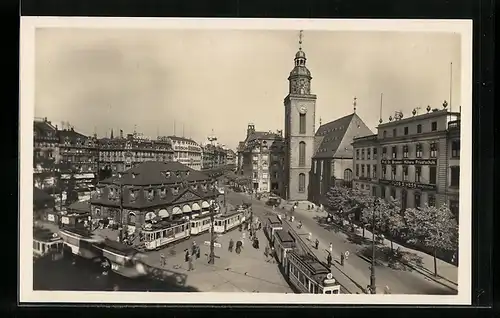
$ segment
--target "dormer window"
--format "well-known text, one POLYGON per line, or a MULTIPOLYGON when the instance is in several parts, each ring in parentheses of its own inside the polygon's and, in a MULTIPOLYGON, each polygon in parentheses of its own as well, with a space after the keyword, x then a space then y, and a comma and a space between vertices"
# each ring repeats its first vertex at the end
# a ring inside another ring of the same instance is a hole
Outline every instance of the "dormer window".
POLYGON ((179 178, 180 177, 180 173, 178 170, 176 173, 176 177, 179 178))
POLYGON ((177 195, 179 192, 179 187, 173 187, 172 190, 173 195, 177 195))
POLYGON ((133 173, 131 174, 133 179, 135 179, 137 176, 137 174, 135 173, 133 173))
POLYGON ((113 188, 109 188, 108 194, 108 198, 110 199, 114 198, 115 194, 115 189, 113 188))
POLYGON ((137 199, 137 195, 136 191, 132 190, 130 192, 130 201, 133 202, 137 199))
POLYGON ((190 170, 186 171, 186 176, 189 176, 190 175, 190 171, 188 171, 190 170))
POLYGON ((165 171, 165 176, 166 178, 170 178, 171 176, 171 172, 169 171, 165 171))
POLYGON ((166 188, 164 187, 162 188, 161 188, 159 192, 160 192, 160 197, 163 198, 166 196, 166 188))
POLYGON ((146 196, 149 201, 153 200, 154 196, 154 189, 147 189, 149 190, 145 190, 145 192, 146 196))

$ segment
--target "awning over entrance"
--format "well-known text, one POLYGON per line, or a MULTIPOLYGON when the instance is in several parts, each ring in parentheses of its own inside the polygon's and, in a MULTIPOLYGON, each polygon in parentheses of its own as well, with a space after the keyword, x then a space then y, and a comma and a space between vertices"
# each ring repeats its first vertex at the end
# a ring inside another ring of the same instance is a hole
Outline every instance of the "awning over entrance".
POLYGON ((174 207, 172 211, 172 214, 182 214, 182 211, 180 207, 174 207))
POLYGON ((153 212, 148 212, 147 214, 146 212, 145 219, 146 221, 154 219, 156 216, 157 215, 153 212))
POLYGON ((162 209, 158 212, 158 216, 162 218, 166 218, 169 217, 169 214, 167 210, 166 209, 162 209))
POLYGON ((191 208, 194 212, 195 211, 201 210, 201 209, 198 203, 193 203, 191 208))
POLYGON ((203 201, 202 204, 202 208, 209 208, 210 204, 206 201, 203 201))
POLYGON ((184 205, 182 209, 183 212, 186 213, 192 212, 192 210, 190 206, 188 205, 184 205))

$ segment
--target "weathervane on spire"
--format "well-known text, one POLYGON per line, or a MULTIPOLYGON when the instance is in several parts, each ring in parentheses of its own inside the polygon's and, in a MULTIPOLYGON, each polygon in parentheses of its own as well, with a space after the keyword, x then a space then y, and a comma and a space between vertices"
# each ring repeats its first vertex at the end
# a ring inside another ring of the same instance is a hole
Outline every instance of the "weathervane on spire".
POLYGON ((356 113, 357 98, 358 97, 354 97, 353 102, 354 113, 356 113))
POLYGON ((303 34, 303 30, 300 30, 299 33, 299 50, 302 50, 302 42, 303 34))

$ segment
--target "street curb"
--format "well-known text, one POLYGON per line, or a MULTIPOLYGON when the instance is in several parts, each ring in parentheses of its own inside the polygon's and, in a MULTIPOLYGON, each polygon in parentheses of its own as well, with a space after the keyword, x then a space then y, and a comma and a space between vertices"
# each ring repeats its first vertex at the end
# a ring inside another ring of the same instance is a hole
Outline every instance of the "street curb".
MULTIPOLYGON (((457 289, 445 283, 426 273, 422 270, 417 267, 419 266, 414 265, 409 262, 401 261, 403 264, 411 268, 422 275, 454 291, 458 291, 457 289)), ((347 235, 353 235, 353 234, 352 232, 346 230, 342 227, 336 224, 332 223, 332 225, 336 227, 338 229, 343 233, 347 235)), ((450 280, 443 277, 441 278, 456 286, 458 286, 459 285, 455 283, 450 280)), ((371 260, 369 260, 363 256, 361 256, 357 253, 358 256, 366 261, 371 262, 371 260)), ((362 236, 358 234, 354 234, 354 235, 361 237, 362 236)))

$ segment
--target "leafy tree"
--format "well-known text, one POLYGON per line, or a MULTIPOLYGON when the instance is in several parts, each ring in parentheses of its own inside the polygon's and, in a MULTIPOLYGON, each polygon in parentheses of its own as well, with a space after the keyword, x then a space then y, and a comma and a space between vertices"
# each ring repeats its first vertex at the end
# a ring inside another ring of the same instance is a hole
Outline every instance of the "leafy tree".
POLYGON ((426 205, 422 208, 415 208, 407 209, 404 214, 404 218, 409 230, 410 237, 407 242, 414 243, 419 243, 431 248, 433 250, 434 264, 434 276, 437 276, 437 258, 436 256, 437 250, 446 250, 450 251, 455 250, 458 246, 458 225, 455 220, 452 213, 449 208, 445 205, 440 206, 439 208, 426 205))
POLYGON ((329 211, 333 213, 338 219, 343 219, 343 212, 350 209, 350 198, 348 193, 348 189, 343 187, 334 186, 327 192, 326 196, 327 202, 326 206, 329 211))
POLYGON ((393 252, 393 238, 401 233, 402 230, 406 228, 406 225, 404 217, 401 212, 401 206, 400 201, 396 199, 391 197, 388 201, 385 202, 384 206, 385 210, 384 214, 385 220, 385 231, 389 233, 389 237, 391 245, 391 252, 393 252))
POLYGON ((358 201, 362 209, 363 233, 363 238, 365 233, 365 224, 372 224, 371 232, 375 234, 375 230, 382 230, 386 223, 386 219, 387 203, 379 197, 366 196, 358 197, 358 201))

